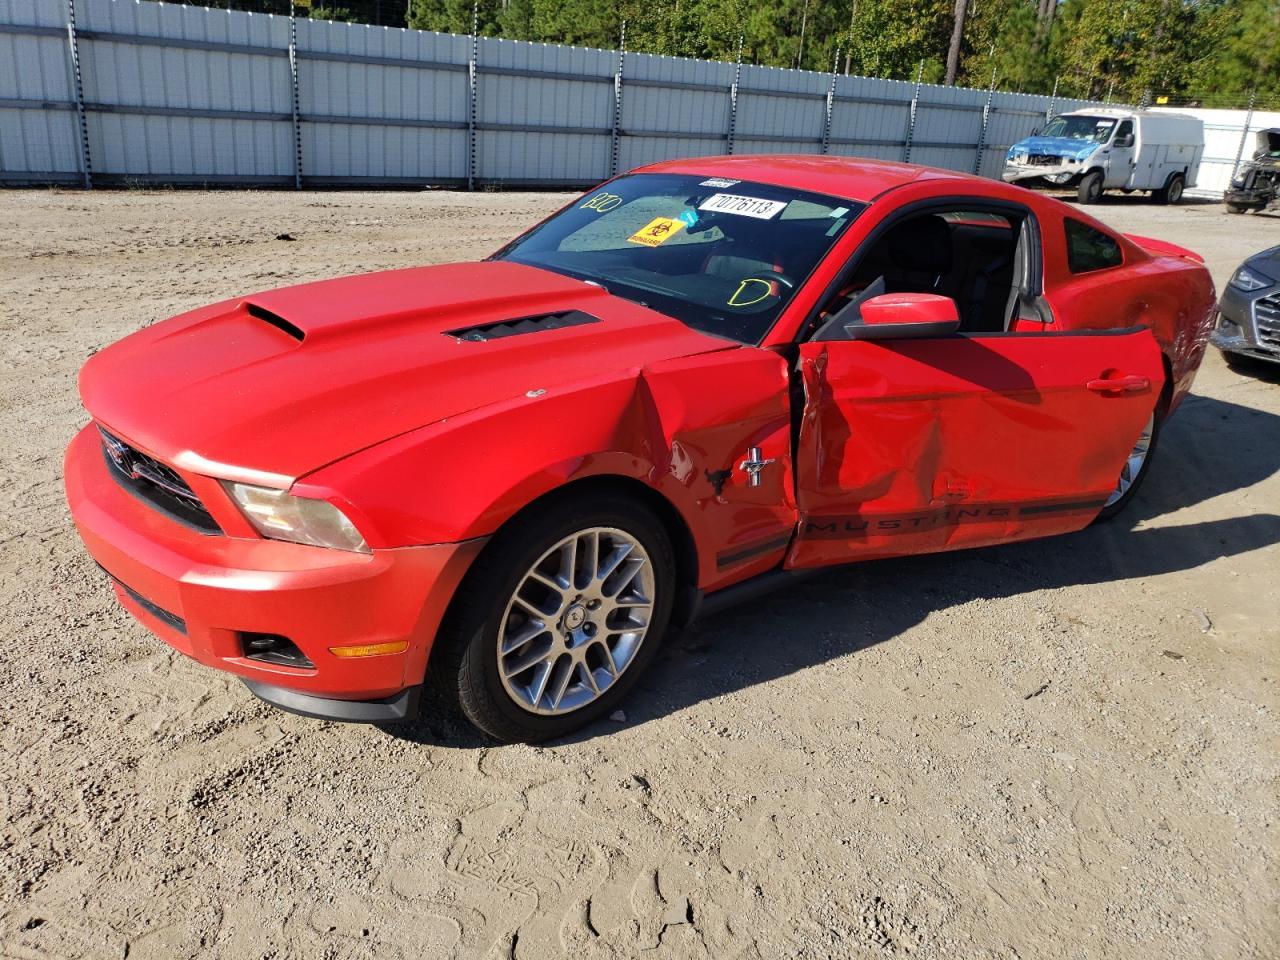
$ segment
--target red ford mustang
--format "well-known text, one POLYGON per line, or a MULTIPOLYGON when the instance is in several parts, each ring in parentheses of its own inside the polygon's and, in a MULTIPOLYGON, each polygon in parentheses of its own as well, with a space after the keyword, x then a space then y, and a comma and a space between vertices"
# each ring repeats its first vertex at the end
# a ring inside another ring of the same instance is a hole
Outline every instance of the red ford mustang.
POLYGON ((66 452, 66 491, 79 532, 127 609, 169 644, 202 663, 238 674, 258 697, 299 714, 343 720, 385 721, 413 715, 427 677, 479 728, 504 741, 556 737, 616 707, 674 625, 810 570, 857 560, 973 547, 1073 531, 1125 507, 1145 475, 1162 425, 1191 385, 1210 329, 1215 293, 1199 256, 1164 242, 1116 234, 1075 208, 1013 186, 923 167, 838 158, 741 156, 665 162, 616 179, 579 198, 483 262, 402 270, 301 285, 221 302, 137 332, 89 359, 80 393, 93 419, 66 452))

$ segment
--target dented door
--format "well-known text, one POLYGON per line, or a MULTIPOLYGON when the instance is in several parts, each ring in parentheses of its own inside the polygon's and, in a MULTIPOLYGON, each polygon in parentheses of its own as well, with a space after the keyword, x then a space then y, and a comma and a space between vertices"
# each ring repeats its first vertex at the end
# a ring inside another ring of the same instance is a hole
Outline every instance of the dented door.
POLYGON ((800 347, 805 402, 796 459, 799 528, 785 565, 796 567, 971 547, 1082 529, 1097 515, 1115 486, 1124 463, 1157 404, 1164 378, 1159 346, 1147 328, 1125 330, 983 335, 920 340, 812 342, 800 347))

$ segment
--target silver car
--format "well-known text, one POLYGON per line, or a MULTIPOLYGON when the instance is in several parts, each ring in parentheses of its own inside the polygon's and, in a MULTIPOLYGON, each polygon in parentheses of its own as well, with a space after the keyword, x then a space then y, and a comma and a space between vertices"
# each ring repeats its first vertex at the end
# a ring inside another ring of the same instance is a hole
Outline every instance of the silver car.
POLYGON ((1225 288, 1219 303, 1219 319, 1209 341, 1220 350, 1229 365, 1236 366, 1246 357, 1280 364, 1280 245, 1254 255, 1244 262, 1234 273, 1225 288))

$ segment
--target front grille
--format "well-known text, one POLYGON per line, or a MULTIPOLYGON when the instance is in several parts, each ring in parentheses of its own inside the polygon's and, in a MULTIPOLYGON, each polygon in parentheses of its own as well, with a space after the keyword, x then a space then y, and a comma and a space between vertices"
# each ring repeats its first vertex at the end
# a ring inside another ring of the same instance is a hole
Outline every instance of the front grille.
POLYGON ((1255 304, 1255 314, 1258 340, 1260 345, 1271 347, 1280 347, 1280 293, 1259 300, 1255 304))
POLYGON ((1028 155, 1027 162, 1034 165, 1056 165, 1061 163, 1061 157, 1053 155, 1028 155))
POLYGON ((129 492, 168 516, 204 534, 221 534, 221 529, 197 496, 177 472, 99 427, 103 443, 103 452, 109 471, 115 480, 129 492))

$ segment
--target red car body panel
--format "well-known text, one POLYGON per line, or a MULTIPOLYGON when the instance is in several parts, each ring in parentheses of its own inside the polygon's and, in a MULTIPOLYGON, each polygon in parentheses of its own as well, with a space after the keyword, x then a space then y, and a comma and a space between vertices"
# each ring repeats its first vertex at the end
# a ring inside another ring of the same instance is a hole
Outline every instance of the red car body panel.
POLYGON ((458 584, 490 535, 522 510, 567 484, 606 481, 662 507, 691 557, 690 586, 709 593, 768 571, 986 544, 1077 529, 1092 520, 1168 380, 1170 407, 1188 390, 1207 338, 1215 297, 1206 270, 1180 247, 1119 237, 1124 265, 1075 276, 1067 266, 1063 218, 1107 229, 1076 209, 1018 187, 928 168, 829 157, 744 157, 673 161, 645 169, 765 182, 869 203, 800 288, 758 347, 718 339, 583 281, 504 261, 420 268, 308 284, 225 301, 140 331, 90 359, 81 375, 81 396, 96 422, 177 471, 225 534, 211 537, 179 525, 128 494, 110 476, 93 425, 67 451, 66 482, 70 508, 89 551, 117 581, 120 601, 162 638, 200 661, 251 678, 335 699, 376 699, 421 682, 436 631, 458 584), (1009 332, 963 339, 795 344, 845 264, 876 229, 908 207, 942 197, 1009 203, 1031 210, 1039 226, 1046 319, 1022 315, 1009 332), (262 539, 226 494, 224 479, 275 487, 333 503, 354 523, 372 550, 361 554, 262 539), (478 343, 450 335, 467 327, 574 309, 597 321, 478 343), (245 630, 288 635, 316 665, 310 672, 245 659, 237 636, 245 630), (330 647, 408 640, 404 653, 339 660, 330 647), (754 487, 742 465, 748 453, 768 465, 754 487), (1147 386, 1112 392, 1096 382, 1125 379, 1147 386), (185 621, 184 635, 136 597, 185 621))
POLYGON ((1117 336, 1028 335, 965 339, 803 344, 800 355, 807 400, 800 434, 798 475, 799 529, 786 563, 800 567, 979 546, 1079 530, 1093 520, 1116 485, 1116 466, 1133 447, 1150 414, 1164 378, 1158 346, 1145 330, 1117 336), (1096 392, 1085 385, 1101 372, 1142 378, 1149 385, 1133 392, 1096 392), (1117 355, 1126 358, 1123 371, 1107 369, 1117 355))

